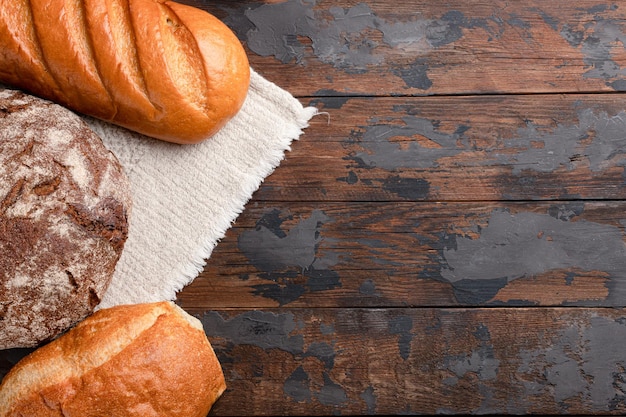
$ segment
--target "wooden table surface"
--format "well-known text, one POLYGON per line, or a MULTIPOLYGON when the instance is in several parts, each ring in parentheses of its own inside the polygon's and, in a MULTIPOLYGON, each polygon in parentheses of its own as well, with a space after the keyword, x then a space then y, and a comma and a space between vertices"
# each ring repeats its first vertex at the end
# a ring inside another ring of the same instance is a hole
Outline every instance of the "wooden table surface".
POLYGON ((626 119, 626 17, 626 3, 591 0, 526 1, 406 0, 290 0, 282 2, 185 0, 218 16, 238 34, 256 71, 320 111, 274 173, 268 177, 214 251, 203 273, 178 295, 177 303, 200 318, 224 368, 228 389, 213 409, 211 415, 319 415, 469 413, 623 414, 626 410, 626 119))

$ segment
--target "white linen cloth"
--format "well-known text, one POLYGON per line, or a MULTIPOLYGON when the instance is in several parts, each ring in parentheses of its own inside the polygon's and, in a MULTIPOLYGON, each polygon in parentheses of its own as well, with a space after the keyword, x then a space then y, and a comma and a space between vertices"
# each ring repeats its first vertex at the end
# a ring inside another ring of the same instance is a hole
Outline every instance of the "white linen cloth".
POLYGON ((316 112, 315 108, 304 106, 288 92, 252 71, 249 93, 241 110, 216 136, 197 145, 177 145, 149 138, 92 118, 84 118, 106 145, 118 158, 129 177, 133 198, 133 206, 129 224, 129 235, 110 286, 98 309, 120 304, 174 300, 177 293, 201 272, 212 251, 263 181, 282 161, 293 140, 298 139, 316 112))

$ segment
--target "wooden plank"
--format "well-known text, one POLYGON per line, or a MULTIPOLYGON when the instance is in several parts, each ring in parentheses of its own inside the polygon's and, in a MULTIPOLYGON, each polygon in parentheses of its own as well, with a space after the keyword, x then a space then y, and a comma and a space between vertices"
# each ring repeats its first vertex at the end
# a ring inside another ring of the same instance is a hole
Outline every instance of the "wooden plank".
POLYGON ((375 203, 371 202, 310 204, 294 202, 269 203, 255 202, 249 205, 216 248, 201 275, 178 295, 178 303, 189 309, 293 307, 369 307, 514 305, 577 306, 624 306, 626 302, 626 268, 625 223, 626 201, 554 201, 550 202, 406 203, 375 203))
POLYGON ((518 308, 514 309, 401 309, 296 309, 202 312, 200 316, 224 368, 229 387, 211 413, 215 415, 315 415, 475 413, 515 414, 550 413, 586 414, 593 413, 623 414, 626 410, 623 347, 626 342, 625 311, 613 309, 518 308))
MULTIPOLYGON (((623 309, 563 308, 416 309, 412 308, 368 309, 290 309, 191 311, 200 318, 225 372, 228 389, 211 411, 211 415, 279 415, 450 414, 623 414, 626 410, 626 401, 623 347, 626 343, 626 313, 623 309)), ((0 353, 0 378, 25 354, 29 350, 5 350, 0 353)))
MULTIPOLYGON (((626 324, 625 183, 624 97, 614 93, 626 90, 626 11, 619 5, 594 0, 541 2, 405 0, 228 1, 182 0, 215 13, 231 26, 245 43, 253 69, 329 115, 318 115, 280 166, 262 185, 239 218, 214 250, 202 275, 180 293, 177 303, 201 318, 225 371, 228 390, 212 411, 213 415, 516 414, 626 414, 625 358, 626 324)), ((0 351, 0 378, 29 350, 0 351)))
POLYGON ((298 96, 321 95, 406 95, 620 91, 626 87, 625 74, 626 11, 617 5, 595 0, 571 1, 567 0, 510 2, 506 1, 475 2, 430 0, 415 2, 410 0, 386 1, 381 0, 359 1, 322 0, 318 1, 247 2, 186 0, 186 2, 208 10, 224 20, 238 35, 247 48, 252 66, 265 76, 298 96))
POLYGON ((299 141, 295 142, 278 170, 266 179, 254 199, 266 201, 449 201, 625 198, 626 132, 626 99, 620 95, 574 95, 483 96, 355 99, 317 99, 309 102, 328 114, 317 115, 299 141))

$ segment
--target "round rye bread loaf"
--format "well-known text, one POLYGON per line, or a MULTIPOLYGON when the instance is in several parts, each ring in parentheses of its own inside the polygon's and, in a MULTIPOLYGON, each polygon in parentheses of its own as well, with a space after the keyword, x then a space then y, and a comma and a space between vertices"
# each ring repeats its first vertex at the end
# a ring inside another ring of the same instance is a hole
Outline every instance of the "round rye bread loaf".
POLYGON ((130 184, 119 162, 81 118, 63 107, 15 90, 0 89, 0 349, 19 347, 32 347, 57 336, 92 312, 108 287, 128 234, 128 218, 131 206, 130 184))

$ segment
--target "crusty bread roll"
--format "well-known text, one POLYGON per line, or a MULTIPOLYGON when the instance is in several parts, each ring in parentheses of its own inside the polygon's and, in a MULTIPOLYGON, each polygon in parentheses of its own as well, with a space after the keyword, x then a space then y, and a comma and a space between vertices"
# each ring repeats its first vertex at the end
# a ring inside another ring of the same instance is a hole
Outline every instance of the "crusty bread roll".
POLYGON ((250 74, 249 64, 243 47, 232 31, 218 19, 203 10, 166 0, 12 0, 4 3, 0 9, 0 81, 63 105, 75 111, 102 119, 155 138, 178 143, 197 143, 212 136, 238 112, 247 94, 250 74))
POLYGON ((104 145, 101 140, 79 116, 64 107, 16 90, 2 89, 0 93, 0 349, 35 346, 53 338, 90 314, 99 303, 108 287, 128 236, 132 206, 131 185, 119 161, 104 145))
POLYGON ((226 388, 222 369, 199 321, 170 302, 118 306, 100 310, 54 341, 38 349, 20 361, 6 376, 0 386, 0 417, 18 416, 101 417, 106 416, 127 417, 205 417, 214 403, 226 388))

